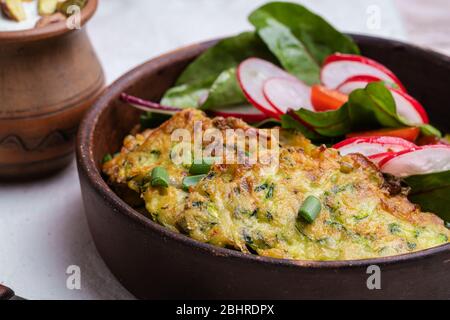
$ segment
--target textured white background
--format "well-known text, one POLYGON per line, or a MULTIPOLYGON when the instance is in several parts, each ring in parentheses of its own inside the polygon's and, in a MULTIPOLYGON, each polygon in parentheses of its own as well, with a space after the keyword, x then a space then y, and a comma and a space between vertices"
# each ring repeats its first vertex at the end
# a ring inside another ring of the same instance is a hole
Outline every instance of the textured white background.
MULTIPOLYGON (((48 179, 26 184, 0 184, 0 282, 12 287, 18 294, 30 299, 124 299, 132 297, 112 276, 96 252, 86 225, 75 164, 73 163, 69 168, 48 179), (69 291, 66 287, 66 268, 70 265, 79 265, 82 271, 82 290, 69 291)), ((240 32, 250 28, 245 17, 250 11, 266 1, 257 0, 102 0, 98 13, 88 26, 92 41, 104 66, 109 83, 131 68, 159 54, 190 43, 240 32)), ((323 15, 341 30, 373 34, 401 39, 405 38, 402 25, 391 0, 348 0, 342 1, 328 0, 300 1, 323 15), (367 28, 367 10, 369 5, 377 5, 381 11, 381 28, 373 31, 367 28)))

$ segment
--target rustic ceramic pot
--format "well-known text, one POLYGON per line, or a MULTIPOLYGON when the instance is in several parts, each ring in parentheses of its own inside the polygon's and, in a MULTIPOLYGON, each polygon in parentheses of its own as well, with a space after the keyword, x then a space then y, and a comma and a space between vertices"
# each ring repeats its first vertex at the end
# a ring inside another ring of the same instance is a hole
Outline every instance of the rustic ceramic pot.
POLYGON ((103 90, 105 81, 103 71, 86 32, 85 24, 95 13, 97 6, 97 0, 89 0, 86 6, 81 13, 81 29, 69 30, 64 22, 55 23, 41 28, 9 32, 0 32, 0 179, 25 178, 45 175, 63 167, 71 162, 74 146, 74 140, 80 120, 86 111, 103 90))
MULTIPOLYGON (((137 297, 147 299, 314 299, 450 299, 450 244, 410 254, 376 259, 352 261, 298 261, 275 259, 250 255, 198 242, 183 235, 175 233, 155 223, 129 206, 111 190, 101 175, 101 165, 104 154, 118 152, 123 139, 138 122, 140 112, 119 100, 120 93, 124 92, 147 99, 156 100, 172 85, 186 65, 215 42, 208 42, 181 49, 150 61, 129 72, 108 88, 82 122, 77 145, 78 165, 83 197, 89 226, 99 253, 119 281, 137 297), (367 284, 369 267, 374 265, 381 269, 381 290, 369 290, 367 284)), ((423 102, 429 112, 432 122, 444 130, 450 131, 450 110, 447 105, 450 76, 450 58, 430 51, 399 42, 363 36, 353 36, 360 46, 364 55, 377 59, 395 72, 413 95, 423 102)))

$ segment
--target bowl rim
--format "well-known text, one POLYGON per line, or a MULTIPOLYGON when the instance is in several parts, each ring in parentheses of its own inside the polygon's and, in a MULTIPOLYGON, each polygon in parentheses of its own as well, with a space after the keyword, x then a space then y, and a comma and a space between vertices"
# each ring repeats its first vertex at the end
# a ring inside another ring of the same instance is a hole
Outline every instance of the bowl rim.
MULTIPOLYGON (((156 70, 163 65, 171 64, 177 53, 182 55, 179 59, 183 60, 183 53, 190 54, 197 52, 201 52, 219 40, 215 39, 183 47, 146 61, 123 75, 107 88, 81 122, 77 140, 77 162, 79 170, 85 175, 90 185, 95 191, 108 205, 128 218, 151 232, 156 232, 159 236, 173 240, 191 249, 216 256, 239 260, 248 263, 259 263, 291 268, 336 269, 363 267, 374 265, 383 266, 383 265, 403 263, 421 260, 433 255, 450 252, 450 243, 424 250, 400 255, 368 259, 353 260, 319 261, 279 259, 248 254, 233 250, 219 247, 209 244, 200 242, 181 234, 176 233, 154 222, 135 210, 124 201, 109 187, 96 166, 92 150, 93 135, 100 115, 107 109, 111 107, 110 103, 119 97, 121 93, 125 91, 151 70, 156 70)), ((387 41, 394 45, 406 46, 424 53, 429 53, 450 63, 449 57, 433 51, 398 41, 363 35, 349 34, 357 40, 374 41, 387 41)))
MULTIPOLYGON (((46 26, 39 28, 34 28, 21 30, 11 31, 0 31, 0 43, 4 43, 25 42, 38 40, 50 38, 54 37, 75 31, 76 29, 72 30, 67 28, 66 21, 61 21, 59 22, 50 24, 46 26)), ((83 27, 92 17, 95 13, 97 9, 98 5, 98 0, 88 0, 86 6, 82 9, 81 14, 81 27, 83 27)))

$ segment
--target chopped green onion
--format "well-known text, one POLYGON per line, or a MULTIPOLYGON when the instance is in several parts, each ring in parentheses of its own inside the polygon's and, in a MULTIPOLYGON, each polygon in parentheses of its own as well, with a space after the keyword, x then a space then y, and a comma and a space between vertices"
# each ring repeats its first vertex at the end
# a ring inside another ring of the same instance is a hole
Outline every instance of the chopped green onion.
POLYGON ((208 175, 204 174, 202 175, 190 176, 183 179, 182 185, 184 190, 187 191, 189 191, 189 187, 197 185, 201 180, 207 176, 208 175))
POLYGON ((106 154, 103 159, 102 162, 102 163, 106 163, 112 160, 113 158, 111 154, 106 154))
POLYGON ((273 198, 274 188, 275 190, 275 185, 273 184, 272 183, 269 187, 269 189, 266 195, 266 199, 270 199, 273 198))
POLYGON ((152 187, 168 187, 169 185, 169 176, 165 168, 161 167, 156 167, 152 170, 151 179, 151 183, 152 187))
POLYGON ((309 196, 304 202, 301 207, 299 211, 299 215, 305 220, 309 223, 313 223, 315 221, 319 214, 321 210, 321 203, 319 199, 313 196, 309 196))
POLYGON ((215 159, 211 158, 204 158, 200 164, 194 163, 191 165, 189 173, 192 175, 200 175, 209 173, 210 170, 215 161, 215 159))

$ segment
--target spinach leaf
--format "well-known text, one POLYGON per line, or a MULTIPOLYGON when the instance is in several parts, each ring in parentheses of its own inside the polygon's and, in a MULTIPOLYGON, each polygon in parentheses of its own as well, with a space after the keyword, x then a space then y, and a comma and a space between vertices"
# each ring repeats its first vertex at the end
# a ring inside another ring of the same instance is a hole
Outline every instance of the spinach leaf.
POLYGON ((199 82, 191 84, 185 84, 178 86, 172 88, 167 91, 161 101, 162 105, 170 106, 180 108, 190 108, 188 107, 197 108, 200 104, 201 100, 208 95, 210 83, 207 81, 203 82, 199 82))
POLYGON ((422 135, 427 136, 436 136, 434 137, 442 138, 442 133, 436 128, 429 124, 425 124, 420 126, 421 132, 422 135))
POLYGON ((236 36, 222 40, 209 49, 188 66, 178 79, 174 88, 167 91, 162 100, 162 104, 177 107, 201 107, 205 109, 236 104, 245 102, 245 98, 242 93, 235 78, 231 75, 238 64, 247 58, 254 56, 274 62, 278 59, 286 70, 309 84, 319 83, 320 67, 326 56, 335 52, 359 53, 357 46, 351 39, 337 31, 323 19, 297 4, 276 2, 268 4, 253 12, 249 19, 257 28, 257 32, 245 32, 236 36))
MULTIPOLYGON (((208 95, 211 87, 223 73, 235 67, 241 62, 249 57, 256 56, 266 60, 272 61, 276 60, 255 32, 245 32, 233 37, 227 38, 218 42, 217 44, 207 50, 188 66, 178 79, 175 87, 166 92, 161 102, 161 104, 177 107, 199 107, 208 95)), ((227 105, 242 101, 242 93, 238 92, 234 89, 233 93, 222 97, 223 101, 219 101, 216 96, 214 104, 227 105), (231 99, 231 101, 224 99, 231 99)), ((230 82, 220 82, 225 87, 238 85, 230 82)), ((222 92, 226 89, 221 90, 222 92)))
POLYGON ((230 105, 235 105, 243 103, 247 101, 237 80, 236 68, 232 68, 222 72, 216 80, 212 85, 209 91, 208 97, 204 103, 201 106, 202 109, 212 109, 215 107, 230 105))
MULTIPOLYGON (((398 115, 395 101, 391 93, 387 88, 385 82, 374 82, 369 84, 365 89, 358 89, 352 92, 349 97, 349 114, 352 121, 352 126, 353 130, 361 130, 376 129, 382 127, 390 127, 394 128, 411 126, 408 122, 398 115)), ((424 124, 419 126, 423 135, 430 136, 442 137, 441 132, 430 124, 424 124)))
POLYGON ((322 136, 327 137, 337 137, 342 136, 351 131, 351 127, 352 127, 348 109, 348 104, 346 104, 340 108, 341 109, 325 112, 316 112, 304 109, 301 109, 293 112, 303 123, 307 123, 315 132, 322 136))
POLYGON ((241 62, 247 58, 255 56, 271 61, 275 61, 273 56, 255 32, 245 32, 236 36, 230 37, 222 40, 199 56, 194 62, 190 64, 180 76, 176 83, 178 85, 196 82, 200 79, 208 79, 212 83, 225 70, 235 67, 241 62))
POLYGON ((410 201, 420 205, 423 210, 435 213, 447 222, 450 222, 450 207, 448 204, 450 197, 450 171, 444 172, 410 177, 405 179, 405 181, 411 188, 411 192, 409 196, 410 201))
MULTIPOLYGON (((363 131, 388 127, 403 127, 408 126, 397 114, 395 101, 392 95, 383 82, 375 82, 369 84, 365 89, 357 89, 350 94, 348 103, 337 110, 325 112, 314 112, 303 109, 294 112, 300 122, 309 124, 317 134, 326 137, 338 137, 354 131, 363 131)), ((430 134, 440 134, 438 130, 428 125, 424 125, 422 129, 430 134)))
POLYGON ((319 75, 321 65, 326 57, 336 52, 359 54, 359 49, 352 39, 334 29, 331 25, 322 18, 300 5, 292 3, 278 2, 273 2, 263 6, 256 10, 249 16, 249 20, 256 28, 259 35, 279 60, 284 68, 308 84, 312 85, 320 82, 319 75))
POLYGON ((374 82, 367 85, 366 89, 358 89, 352 92, 349 97, 349 115, 353 125, 353 129, 357 130, 364 129, 362 130, 384 127, 394 127, 394 128, 406 126, 408 125, 398 117, 396 110, 396 103, 390 91, 388 90, 383 82, 374 82))
POLYGON ((258 14, 257 16, 251 16, 252 22, 258 28, 258 32, 260 36, 266 43, 270 49, 277 57, 284 68, 309 85, 317 84, 320 83, 320 66, 309 53, 305 47, 292 33, 289 29, 275 20, 261 18, 258 14))
MULTIPOLYGON (((282 124, 284 128, 295 128, 294 121, 299 122, 296 129, 303 133, 309 138, 316 141, 318 137, 313 137, 304 133, 306 129, 304 125, 306 123, 310 126, 309 130, 324 137, 339 137, 351 132, 362 131, 384 128, 393 128, 408 127, 409 125, 397 114, 395 101, 392 95, 383 82, 374 82, 369 84, 363 89, 357 89, 350 94, 348 103, 337 110, 325 112, 314 112, 303 109, 297 111, 293 111, 295 117, 285 118, 282 124)), ((423 135, 442 137, 442 135, 438 130, 429 124, 425 124, 420 126, 423 135)))

